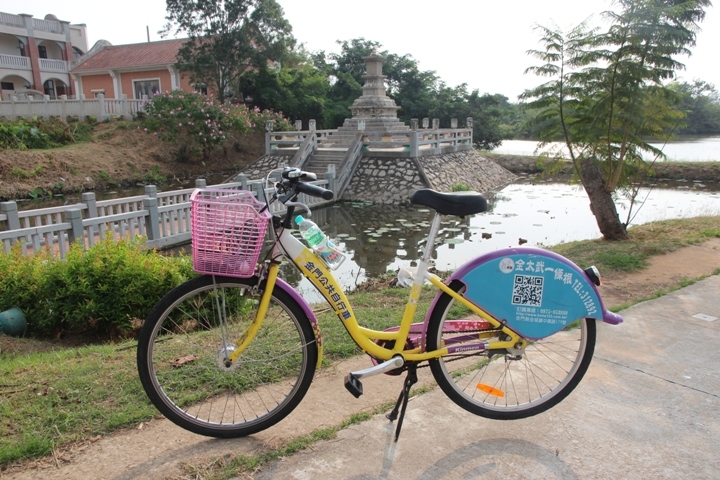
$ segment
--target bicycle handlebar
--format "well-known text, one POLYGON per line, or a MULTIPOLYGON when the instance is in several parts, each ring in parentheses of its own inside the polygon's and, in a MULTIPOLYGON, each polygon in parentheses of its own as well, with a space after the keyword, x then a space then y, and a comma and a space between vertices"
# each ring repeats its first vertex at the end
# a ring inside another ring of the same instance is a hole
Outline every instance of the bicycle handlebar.
POLYGON ((281 175, 284 180, 282 183, 287 188, 299 193, 304 193, 310 196, 319 197, 325 200, 329 200, 333 199, 334 195, 332 191, 313 184, 305 183, 305 182, 318 179, 315 173, 303 171, 297 168, 287 168, 282 171, 281 175))
POLYGON ((296 186, 297 190, 298 191, 314 197, 319 197, 325 200, 329 200, 333 199, 334 195, 332 191, 313 184, 298 182, 296 186))

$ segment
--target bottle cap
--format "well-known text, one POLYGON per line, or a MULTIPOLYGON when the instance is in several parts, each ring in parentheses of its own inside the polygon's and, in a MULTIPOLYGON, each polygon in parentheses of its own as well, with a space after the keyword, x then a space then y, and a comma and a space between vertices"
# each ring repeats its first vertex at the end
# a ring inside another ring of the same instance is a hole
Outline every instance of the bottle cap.
POLYGON ((304 221, 304 219, 301 215, 297 215, 295 219, 295 223, 299 225, 300 223, 304 221))

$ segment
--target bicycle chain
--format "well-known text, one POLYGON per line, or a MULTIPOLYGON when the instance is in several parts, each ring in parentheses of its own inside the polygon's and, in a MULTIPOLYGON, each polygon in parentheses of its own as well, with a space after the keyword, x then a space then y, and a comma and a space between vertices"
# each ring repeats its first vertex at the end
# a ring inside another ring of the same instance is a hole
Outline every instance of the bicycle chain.
MULTIPOLYGON (((469 356, 473 355, 477 355, 481 352, 477 352, 479 353, 465 355, 456 357, 449 359, 444 359, 444 363, 449 363, 467 358, 469 356)), ((502 330, 477 330, 473 331, 471 330, 469 331, 463 331, 463 333, 502 333, 502 330)), ((425 368, 429 367, 429 361, 424 361, 420 362, 407 362, 410 363, 415 363, 416 368, 425 368)), ((405 369, 407 364, 399 368, 405 369)))

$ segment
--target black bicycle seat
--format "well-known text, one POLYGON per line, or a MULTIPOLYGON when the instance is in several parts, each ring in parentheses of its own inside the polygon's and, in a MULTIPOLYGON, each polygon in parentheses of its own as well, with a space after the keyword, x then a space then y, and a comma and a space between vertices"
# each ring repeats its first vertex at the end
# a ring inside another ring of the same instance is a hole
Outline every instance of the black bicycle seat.
POLYGON ((411 198, 411 203, 429 207, 444 215, 450 215, 463 216, 483 212, 487 210, 487 201, 483 195, 477 192, 471 191, 444 193, 429 189, 421 189, 414 192, 411 198))

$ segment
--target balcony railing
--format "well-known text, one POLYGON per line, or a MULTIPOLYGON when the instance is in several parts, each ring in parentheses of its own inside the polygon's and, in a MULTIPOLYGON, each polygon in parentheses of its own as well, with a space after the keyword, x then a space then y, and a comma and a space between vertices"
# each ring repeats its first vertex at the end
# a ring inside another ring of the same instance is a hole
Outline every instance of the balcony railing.
POLYGON ((39 61, 40 69, 42 70, 64 72, 68 72, 68 65, 66 61, 62 60, 51 59, 47 59, 41 58, 39 61))
POLYGON ((38 30, 51 32, 56 33, 63 33, 62 25, 58 22, 46 20, 37 19, 33 19, 33 27, 38 30))
POLYGON ((16 15, 0 12, 0 24, 4 24, 17 27, 24 27, 25 23, 22 17, 16 15))
MULTIPOLYGON (((39 19, 32 19, 34 29, 47 32, 56 33, 63 33, 63 27, 61 23, 56 21, 39 19)), ((10 25, 14 27, 25 27, 25 21, 22 16, 1 12, 0 13, 0 24, 10 25)))
POLYGON ((17 69, 30 70, 31 68, 30 62, 28 57, 16 56, 14 55, 0 54, 0 67, 17 69))

